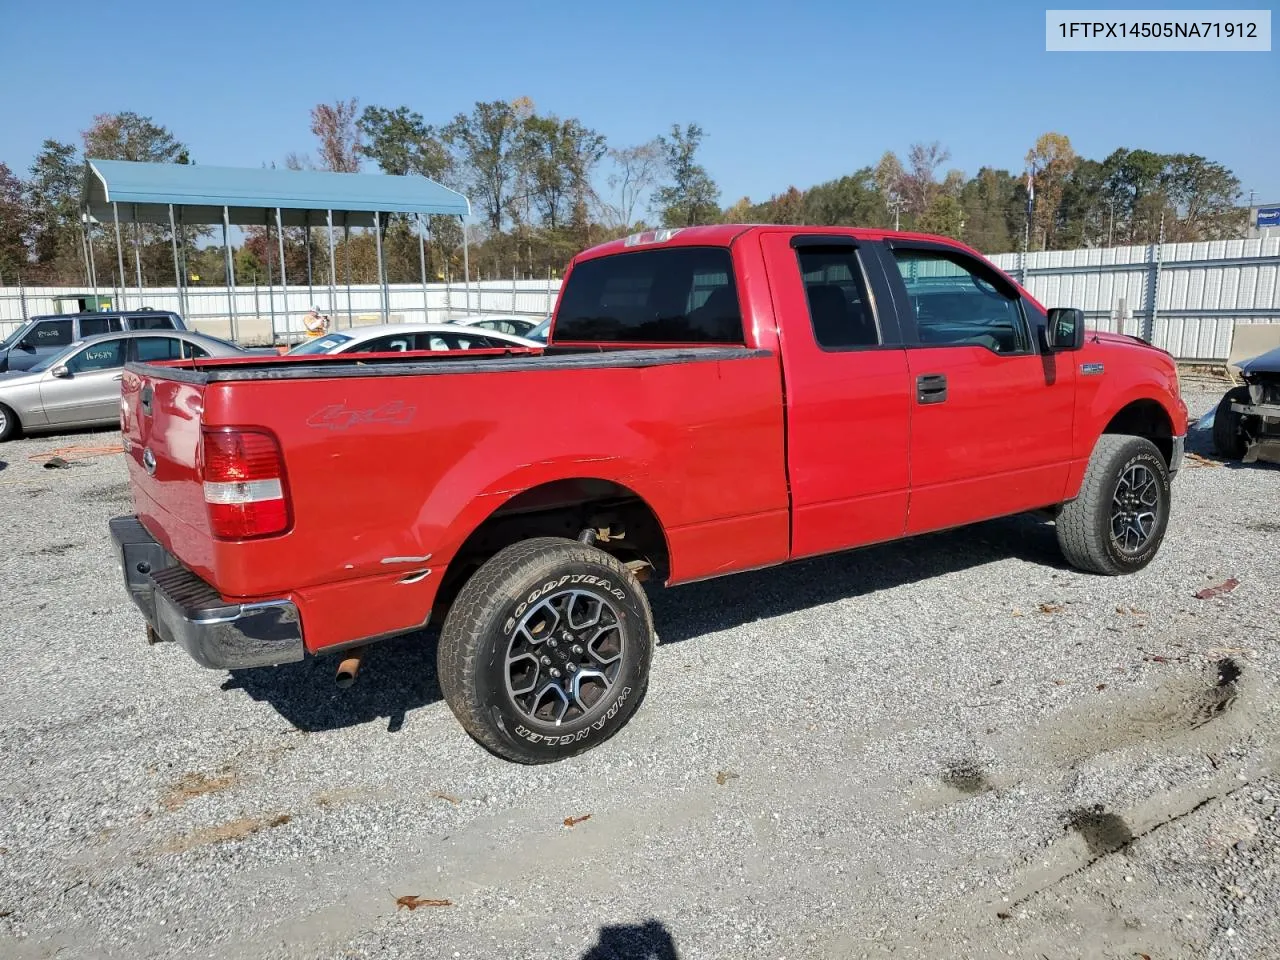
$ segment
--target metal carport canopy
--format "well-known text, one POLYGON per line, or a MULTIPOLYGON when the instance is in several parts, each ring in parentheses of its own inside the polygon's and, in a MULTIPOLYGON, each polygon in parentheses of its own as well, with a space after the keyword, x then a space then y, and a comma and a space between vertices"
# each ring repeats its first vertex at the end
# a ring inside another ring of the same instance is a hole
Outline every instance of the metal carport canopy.
POLYGON ((223 224, 225 207, 232 225, 258 225, 274 221, 278 209, 286 226, 321 226, 325 218, 310 211, 333 211, 335 226, 374 226, 376 213, 405 213, 465 216, 471 214, 468 198, 424 177, 192 165, 88 159, 84 192, 88 213, 99 222, 110 222, 118 210, 119 222, 168 223, 170 205, 180 209, 180 222, 187 224, 223 224))

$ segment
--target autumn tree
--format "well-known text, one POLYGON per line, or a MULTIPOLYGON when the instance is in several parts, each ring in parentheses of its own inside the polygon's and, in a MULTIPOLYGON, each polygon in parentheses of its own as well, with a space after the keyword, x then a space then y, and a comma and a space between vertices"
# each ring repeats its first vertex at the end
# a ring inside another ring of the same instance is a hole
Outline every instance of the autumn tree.
POLYGON ((350 173, 358 172, 360 167, 361 147, 360 130, 357 123, 358 111, 358 100, 352 97, 349 101, 339 100, 332 104, 318 104, 311 110, 311 132, 319 139, 319 155, 321 168, 328 171, 350 173))
POLYGON ((881 157, 874 170, 874 178, 877 190, 883 198, 887 208, 895 212, 895 223, 900 223, 900 215, 907 202, 904 193, 906 174, 901 161, 893 151, 886 151, 881 157))
POLYGON ((940 189, 937 179, 937 169, 950 158, 950 151, 935 141, 927 144, 917 143, 910 146, 907 158, 907 169, 902 182, 902 192, 908 206, 918 220, 928 211, 940 189))
POLYGON ((67 279, 81 274, 82 229, 80 223, 81 167, 76 149, 72 144, 46 138, 32 165, 26 187, 30 237, 34 258, 44 275, 52 279, 67 279))
POLYGON ((1041 135, 1026 156, 1025 161, 1032 173, 1035 193, 1032 229, 1033 235, 1040 235, 1043 250, 1054 244, 1058 221, 1059 210, 1068 179, 1077 161, 1077 156, 1066 135, 1050 132, 1041 135))
POLYGON ((11 283, 22 275, 28 266, 28 249, 26 243, 26 235, 29 225, 28 211, 23 183, 6 164, 0 161, 0 276, 6 282, 11 283))
POLYGON ((609 150, 608 155, 613 167, 607 178, 607 185, 612 192, 610 200, 600 205, 608 225, 628 231, 636 221, 635 213, 642 201, 656 185, 663 169, 665 153, 661 142, 656 138, 647 142, 629 147, 609 150))
POLYGON ((697 159, 697 152, 703 138, 703 131, 697 124, 691 123, 682 129, 677 123, 672 125, 670 136, 657 138, 664 152, 666 172, 671 181, 654 192, 653 201, 666 227, 687 226, 713 222, 719 218, 720 211, 718 205, 719 189, 705 168, 697 159))
POLYGON ((884 227, 892 224, 885 198, 877 189, 874 171, 867 166, 850 175, 816 185, 805 192, 805 222, 817 225, 845 225, 869 227, 884 227))
POLYGON ((443 132, 444 141, 454 150, 463 185, 474 199, 478 201, 490 230, 499 234, 509 213, 519 172, 521 136, 526 118, 532 113, 532 104, 526 100, 509 102, 505 101, 476 102, 470 115, 459 113, 443 132))
POLYGON ((1006 170, 984 167, 962 187, 959 201, 964 213, 964 238, 966 243, 986 253, 1008 252, 1014 250, 1017 245, 1025 212, 1025 194, 1020 180, 1006 170))

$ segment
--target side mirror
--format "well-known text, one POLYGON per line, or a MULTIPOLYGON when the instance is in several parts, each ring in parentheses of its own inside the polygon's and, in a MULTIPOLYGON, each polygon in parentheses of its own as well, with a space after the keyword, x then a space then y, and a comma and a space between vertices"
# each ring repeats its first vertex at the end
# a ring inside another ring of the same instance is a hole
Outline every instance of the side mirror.
POLYGON ((1077 308, 1053 308, 1048 311, 1045 333, 1046 341, 1049 351, 1074 351, 1082 348, 1085 334, 1085 321, 1083 311, 1077 308))
POLYGON ((29 351, 34 351, 35 345, 27 338, 23 338, 18 344, 18 348, 29 351))
POLYGON ((51 376, 58 378, 69 378, 72 374, 66 365, 60 365, 50 370, 51 376))

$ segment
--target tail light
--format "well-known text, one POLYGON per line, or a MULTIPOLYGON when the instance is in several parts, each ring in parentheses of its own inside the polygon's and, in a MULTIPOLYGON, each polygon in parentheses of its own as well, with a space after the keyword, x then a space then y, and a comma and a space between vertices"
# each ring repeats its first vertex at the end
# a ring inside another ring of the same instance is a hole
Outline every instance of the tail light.
POLYGON ((290 522, 282 454, 274 435, 262 431, 231 429, 204 431, 203 436, 203 490, 212 533, 216 538, 226 540, 243 540, 283 533, 290 522))

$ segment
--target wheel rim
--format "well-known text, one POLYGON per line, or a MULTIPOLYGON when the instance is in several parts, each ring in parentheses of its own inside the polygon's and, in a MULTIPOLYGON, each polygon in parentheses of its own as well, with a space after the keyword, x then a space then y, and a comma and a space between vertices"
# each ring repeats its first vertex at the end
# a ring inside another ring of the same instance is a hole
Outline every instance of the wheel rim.
POLYGON ((1111 538, 1117 548, 1128 555, 1142 550, 1150 541, 1157 527, 1161 493, 1159 482, 1154 472, 1146 465, 1138 464, 1129 467, 1121 476, 1115 490, 1111 515, 1111 538))
POLYGON ((0 409, 0 435, 4 434, 8 426, 7 415, 2 407, 0 409))
POLYGON ((625 640, 619 612, 609 600, 584 591, 569 589, 546 596, 524 614, 514 631, 506 654, 505 679, 507 693, 514 707, 527 721, 558 726, 588 717, 606 704, 623 662, 625 640))

